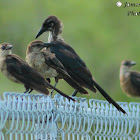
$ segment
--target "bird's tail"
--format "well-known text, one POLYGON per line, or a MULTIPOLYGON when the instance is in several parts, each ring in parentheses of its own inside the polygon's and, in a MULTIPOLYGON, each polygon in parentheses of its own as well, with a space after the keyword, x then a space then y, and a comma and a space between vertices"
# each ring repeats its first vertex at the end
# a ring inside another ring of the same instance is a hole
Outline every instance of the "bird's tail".
POLYGON ((52 86, 51 84, 47 83, 47 88, 49 85, 49 88, 53 89, 59 93, 61 95, 69 99, 70 100, 77 101, 71 97, 70 97, 58 89, 52 86))
POLYGON ((108 102, 113 104, 117 109, 125 114, 127 113, 113 100, 101 87, 94 81, 94 84, 95 86, 98 90, 104 97, 108 102))

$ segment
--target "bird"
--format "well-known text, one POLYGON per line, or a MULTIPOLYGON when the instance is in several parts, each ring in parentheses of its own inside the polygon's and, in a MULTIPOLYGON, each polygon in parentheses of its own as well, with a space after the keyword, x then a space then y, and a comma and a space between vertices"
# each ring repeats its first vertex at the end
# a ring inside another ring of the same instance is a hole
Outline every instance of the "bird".
POLYGON ((26 54, 26 62, 32 67, 38 71, 42 74, 44 78, 49 79, 54 77, 57 84, 59 79, 63 79, 70 85, 75 89, 82 94, 89 94, 88 92, 72 79, 68 73, 66 71, 63 65, 56 57, 54 53, 51 53, 49 49, 45 49, 47 48, 47 44, 42 41, 38 40, 33 40, 35 41, 30 42, 27 47, 26 54))
MULTIPOLYGON (((42 34, 45 32, 49 32, 48 42, 50 45, 50 47, 49 48, 51 53, 54 53, 58 60, 61 62, 68 73, 77 83, 83 87, 88 89, 95 93, 96 93, 97 90, 101 93, 108 102, 113 104, 118 110, 124 113, 127 113, 108 95, 107 93, 96 81, 87 67, 86 64, 80 57, 72 47, 64 42, 64 40, 61 35, 63 27, 63 25, 61 21, 56 16, 52 15, 51 15, 44 21, 41 28, 37 34, 36 37, 36 39, 42 34)), ((75 96, 77 94, 77 90, 75 90, 72 95, 73 96, 75 96)))
POLYGON ((121 62, 120 71, 120 84, 121 88, 125 94, 129 97, 140 97, 140 72, 138 71, 134 71, 130 69, 135 65, 136 65, 136 62, 129 60, 124 60, 121 62))
POLYGON ((26 90, 24 93, 30 93, 34 90, 35 90, 46 95, 49 95, 49 92, 47 88, 56 90, 58 93, 67 98, 70 100, 76 101, 75 100, 62 92, 56 88, 52 86, 49 82, 45 80, 43 76, 33 68, 31 67, 23 60, 18 56, 12 53, 11 49, 13 48, 13 45, 5 42, 5 43, 0 44, 0 69, 3 74, 10 80, 17 83, 22 84, 23 84, 26 90))

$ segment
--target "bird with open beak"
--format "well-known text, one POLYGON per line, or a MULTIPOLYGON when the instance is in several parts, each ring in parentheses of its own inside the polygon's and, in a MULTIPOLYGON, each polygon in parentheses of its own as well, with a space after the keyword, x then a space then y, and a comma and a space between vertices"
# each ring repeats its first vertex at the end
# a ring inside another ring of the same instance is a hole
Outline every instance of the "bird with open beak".
POLYGON ((56 83, 57 83, 59 79, 63 79, 70 85, 79 92, 83 94, 88 94, 88 92, 72 79, 68 73, 66 71, 63 65, 56 57, 54 53, 51 53, 49 49, 45 49, 47 48, 49 44, 47 44, 41 41, 35 40, 36 41, 32 41, 27 47, 26 54, 26 62, 32 67, 38 71, 47 79, 51 78, 55 78, 56 83))
POLYGON ((136 65, 136 62, 134 62, 129 60, 125 60, 123 61, 122 62, 120 68, 120 84, 122 89, 124 93, 126 93, 127 96, 134 97, 140 97, 140 72, 138 71, 134 71, 130 69, 135 65, 136 65))
MULTIPOLYGON (((105 97, 108 102, 113 104, 118 110, 124 113, 127 113, 110 97, 100 85, 96 82, 91 73, 87 67, 85 63, 79 56, 72 47, 65 43, 60 35, 62 32, 62 22, 55 16, 49 16, 43 23, 41 28, 36 37, 37 38, 42 34, 45 32, 49 32, 49 36, 48 41, 50 43, 50 47, 49 48, 51 53, 54 53, 56 57, 63 65, 67 72, 77 83, 83 87, 88 89, 92 91, 92 92, 96 92, 97 89, 104 97, 105 97)), ((77 90, 75 90, 73 94, 74 97, 77 93, 77 90)))
POLYGON ((56 90, 58 93, 67 98, 70 100, 76 101, 75 100, 62 92, 51 85, 50 85, 48 81, 46 81, 42 75, 33 68, 32 68, 24 61, 18 56, 14 54, 11 53, 12 45, 8 43, 3 43, 1 44, 0 45, 0 69, 3 74, 10 80, 17 83, 23 84, 26 90, 24 93, 28 93, 32 92, 33 89, 39 92, 44 94, 49 95, 49 90, 48 92, 47 88, 56 90))

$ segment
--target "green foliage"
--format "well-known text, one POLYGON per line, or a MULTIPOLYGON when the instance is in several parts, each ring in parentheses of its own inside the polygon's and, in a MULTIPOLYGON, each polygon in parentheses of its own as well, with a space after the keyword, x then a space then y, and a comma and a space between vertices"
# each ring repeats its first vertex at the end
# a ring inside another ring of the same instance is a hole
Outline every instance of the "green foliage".
MULTIPOLYGON (((55 15, 59 17, 63 22, 65 26, 63 36, 66 42, 72 46, 86 63, 88 67, 100 85, 117 101, 124 101, 128 102, 133 101, 139 101, 139 99, 134 98, 130 98, 125 95, 120 88, 119 79, 119 69, 121 61, 125 59, 129 59, 135 61, 140 64, 139 57, 139 53, 140 49, 139 44, 139 16, 134 17, 132 16, 127 16, 127 10, 135 10, 135 8, 126 8, 120 7, 119 9, 116 5, 116 1, 102 1, 100 0, 96 1, 88 0, 90 1, 72 0, 65 1, 59 0, 39 0, 26 0, 22 1, 16 0, 12 1, 2 0, 0 2, 0 42, 8 42, 14 45, 13 52, 18 55, 24 59, 25 57, 26 48, 29 42, 35 39, 35 37, 40 28, 43 21, 50 15, 55 15)), ((16 84, 8 80, 0 73, 0 91, 1 95, 5 91, 10 91, 23 92, 24 90, 24 86, 16 84)), ((74 90, 62 80, 59 84, 57 87, 63 91, 69 94, 74 90)), ((92 98, 105 99, 99 94, 95 94, 90 91, 90 96, 85 97, 89 99, 92 98)), ((47 42, 47 34, 43 34, 39 39, 47 42)), ((134 68, 140 71, 140 65, 139 65, 134 68)), ((52 85, 54 82, 52 79, 52 85)))

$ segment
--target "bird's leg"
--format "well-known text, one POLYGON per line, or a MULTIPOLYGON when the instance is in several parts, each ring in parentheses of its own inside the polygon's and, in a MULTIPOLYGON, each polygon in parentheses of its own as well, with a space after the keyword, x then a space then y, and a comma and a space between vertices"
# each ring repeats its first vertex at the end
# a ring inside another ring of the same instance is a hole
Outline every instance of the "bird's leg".
POLYGON ((32 88, 28 93, 30 94, 33 90, 32 88))
POLYGON ((24 86, 26 90, 24 93, 27 93, 29 91, 29 87, 26 85, 24 85, 24 86))
MULTIPOLYGON (((55 83, 54 87, 56 87, 58 83, 58 79, 59 78, 55 77, 55 83)), ((54 91, 54 88, 51 92, 50 96, 51 94, 51 98, 54 91)))
POLYGON ((74 92, 72 94, 73 97, 77 95, 78 91, 76 90, 74 90, 74 92))
MULTIPOLYGON (((58 83, 59 82, 57 82, 56 81, 54 86, 55 88, 58 83)), ((54 88, 51 92, 51 98, 54 91, 54 88)))
POLYGON ((29 89, 25 89, 27 90, 23 93, 28 93, 29 89))

